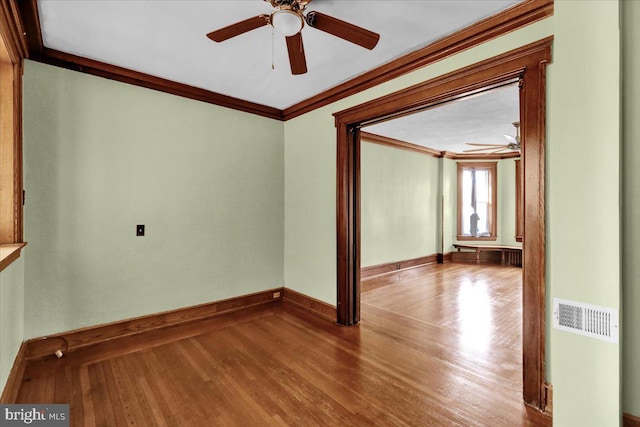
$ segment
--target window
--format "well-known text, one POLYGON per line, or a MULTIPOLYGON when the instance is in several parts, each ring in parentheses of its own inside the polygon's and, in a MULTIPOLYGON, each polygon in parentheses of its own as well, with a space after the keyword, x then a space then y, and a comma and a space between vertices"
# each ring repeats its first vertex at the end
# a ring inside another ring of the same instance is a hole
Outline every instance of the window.
POLYGON ((496 240, 497 236, 496 230, 497 218, 497 162, 469 163, 458 162, 458 221, 457 240, 496 240))

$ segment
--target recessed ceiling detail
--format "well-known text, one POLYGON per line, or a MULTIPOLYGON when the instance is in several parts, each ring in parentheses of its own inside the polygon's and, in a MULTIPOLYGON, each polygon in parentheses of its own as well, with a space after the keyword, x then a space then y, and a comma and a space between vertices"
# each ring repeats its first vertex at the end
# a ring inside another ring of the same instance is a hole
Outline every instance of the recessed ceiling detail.
POLYGON ((259 0, 215 1, 138 1, 96 0, 90 1, 38 0, 38 7, 44 47, 110 64, 244 100, 280 109, 285 109, 403 55, 423 47, 447 35, 516 4, 519 0, 497 0, 471 1, 457 0, 394 1, 390 7, 391 2, 365 1, 315 0, 307 6, 306 13, 316 11, 379 33, 380 40, 373 52, 322 31, 303 31, 307 73, 292 76, 285 36, 272 33, 271 26, 264 26, 232 38, 223 43, 212 43, 205 35, 216 29, 251 17, 272 13, 271 3, 259 0))

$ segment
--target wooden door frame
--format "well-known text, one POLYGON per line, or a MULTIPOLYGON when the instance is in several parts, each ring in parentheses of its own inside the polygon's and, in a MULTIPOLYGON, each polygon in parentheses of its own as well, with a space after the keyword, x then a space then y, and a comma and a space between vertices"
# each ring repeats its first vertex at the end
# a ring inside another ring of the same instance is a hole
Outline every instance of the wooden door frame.
POLYGON ((521 79, 520 113, 522 146, 524 213, 523 272, 523 399, 529 405, 544 411, 546 402, 545 365, 545 132, 546 65, 551 61, 552 37, 542 40, 433 79, 334 114, 337 131, 337 322, 343 325, 356 325, 360 319, 360 148, 359 130, 362 125, 388 117, 396 117, 448 101, 457 99, 515 79, 521 79))

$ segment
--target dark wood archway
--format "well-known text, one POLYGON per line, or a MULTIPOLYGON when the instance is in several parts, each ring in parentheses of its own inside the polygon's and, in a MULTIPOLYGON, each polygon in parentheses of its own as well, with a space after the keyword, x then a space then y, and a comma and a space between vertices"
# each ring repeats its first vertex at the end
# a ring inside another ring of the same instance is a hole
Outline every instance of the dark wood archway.
POLYGON ((360 319, 360 126, 389 117, 396 117, 445 102, 457 99, 515 79, 521 79, 520 113, 522 145, 524 212, 523 267, 523 396, 526 403, 544 411, 546 400, 545 367, 545 194, 544 190, 545 170, 545 123, 546 65, 550 62, 552 38, 548 38, 394 93, 334 114, 336 119, 337 137, 337 322, 343 325, 355 325, 360 319))

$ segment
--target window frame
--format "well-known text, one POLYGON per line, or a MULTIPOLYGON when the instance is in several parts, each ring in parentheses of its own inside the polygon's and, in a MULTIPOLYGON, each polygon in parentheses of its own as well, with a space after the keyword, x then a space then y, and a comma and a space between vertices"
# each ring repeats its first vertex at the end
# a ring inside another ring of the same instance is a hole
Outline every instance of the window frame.
POLYGON ((497 180, 497 162, 457 162, 457 241, 497 241, 497 195, 498 191, 497 180), (490 194, 491 205, 490 210, 490 215, 488 219, 489 236, 479 236, 475 237, 470 235, 464 235, 462 231, 463 226, 462 207, 463 190, 462 186, 463 178, 463 171, 472 169, 489 170, 490 194))
POLYGON ((25 245, 23 241, 23 179, 22 156, 22 81, 24 60, 28 55, 28 49, 16 3, 0 1, 0 94, 0 177, 0 272, 19 257, 20 251, 25 245))

